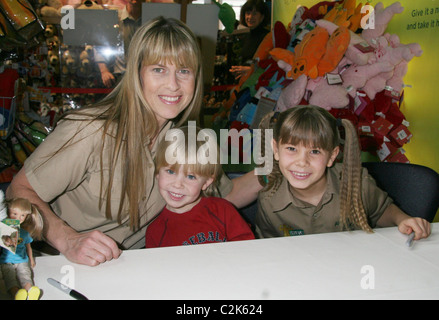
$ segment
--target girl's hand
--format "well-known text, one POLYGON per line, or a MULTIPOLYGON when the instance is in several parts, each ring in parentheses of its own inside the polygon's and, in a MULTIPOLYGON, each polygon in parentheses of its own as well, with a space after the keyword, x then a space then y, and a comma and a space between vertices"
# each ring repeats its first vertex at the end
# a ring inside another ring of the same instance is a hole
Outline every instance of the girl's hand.
POLYGON ((399 231, 404 234, 410 234, 411 232, 415 232, 415 235, 414 240, 418 240, 423 238, 427 238, 430 235, 431 231, 431 227, 429 222, 422 218, 416 217, 411 217, 404 220, 402 220, 398 226, 399 231))

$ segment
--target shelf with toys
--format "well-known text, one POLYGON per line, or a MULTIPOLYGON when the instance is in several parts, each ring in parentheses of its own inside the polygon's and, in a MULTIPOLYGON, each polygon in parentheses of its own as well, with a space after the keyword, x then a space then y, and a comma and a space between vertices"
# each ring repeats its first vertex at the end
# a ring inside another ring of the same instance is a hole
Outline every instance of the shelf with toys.
POLYGON ((13 176, 23 165, 24 161, 43 140, 52 129, 62 114, 73 108, 78 108, 98 100, 112 90, 103 85, 100 72, 94 60, 94 47, 85 44, 80 46, 68 45, 63 42, 63 31, 60 25, 61 7, 65 4, 59 0, 44 2, 32 0, 21 0, 16 2, 0 1, 0 14, 4 21, 4 27, 0 33, 0 96, 0 185, 10 182, 13 176))

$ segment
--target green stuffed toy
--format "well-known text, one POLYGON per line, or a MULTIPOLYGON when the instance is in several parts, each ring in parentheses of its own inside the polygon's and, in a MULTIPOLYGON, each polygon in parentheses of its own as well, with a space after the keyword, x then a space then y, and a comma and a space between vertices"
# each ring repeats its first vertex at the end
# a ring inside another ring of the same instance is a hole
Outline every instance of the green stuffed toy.
POLYGON ((214 2, 220 9, 218 16, 220 20, 225 27, 225 29, 227 33, 231 33, 234 31, 235 27, 236 16, 235 12, 232 7, 228 4, 227 3, 219 4, 218 2, 214 1, 214 2))

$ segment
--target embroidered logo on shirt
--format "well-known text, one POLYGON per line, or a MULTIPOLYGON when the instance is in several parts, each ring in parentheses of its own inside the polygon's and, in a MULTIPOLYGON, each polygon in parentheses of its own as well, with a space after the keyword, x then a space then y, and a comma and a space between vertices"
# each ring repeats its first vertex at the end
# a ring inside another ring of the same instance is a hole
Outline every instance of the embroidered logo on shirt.
POLYGON ((295 229, 288 225, 284 224, 282 224, 279 228, 283 233, 284 236, 292 236, 305 235, 304 230, 300 229, 295 229))
POLYGON ((295 236, 304 235, 304 231, 301 229, 298 229, 294 230, 290 230, 289 233, 290 236, 295 236))
POLYGON ((220 242, 226 242, 226 238, 221 238, 220 233, 217 231, 214 232, 209 230, 207 238, 204 232, 201 232, 194 236, 191 236, 188 241, 184 241, 181 245, 192 245, 205 243, 220 242))

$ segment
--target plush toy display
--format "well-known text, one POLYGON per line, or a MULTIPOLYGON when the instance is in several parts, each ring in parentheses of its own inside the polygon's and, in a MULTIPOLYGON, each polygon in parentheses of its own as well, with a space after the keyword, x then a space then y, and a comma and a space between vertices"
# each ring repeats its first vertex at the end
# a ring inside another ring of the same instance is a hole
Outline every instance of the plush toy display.
MULTIPOLYGON (((411 60, 422 55, 422 50, 418 43, 402 44, 397 34, 386 33, 387 26, 394 16, 403 12, 404 9, 398 1, 386 7, 381 2, 375 5, 374 16, 375 28, 361 29, 360 24, 366 13, 361 11, 363 4, 352 0, 342 1, 322 1, 310 8, 300 7, 293 14, 287 30, 289 36, 288 46, 284 45, 285 41, 276 41, 276 31, 279 37, 285 34, 278 24, 258 49, 258 63, 254 65, 253 78, 257 73, 261 78, 246 83, 247 93, 262 89, 271 92, 269 98, 277 100, 274 110, 281 111, 303 104, 312 104, 327 109, 337 117, 350 119, 357 127, 363 151, 367 151, 378 156, 383 161, 409 162, 401 149, 411 136, 407 122, 399 107, 403 100, 404 78, 411 60), (398 140, 398 134, 408 138, 398 140)), ((251 94, 247 99, 246 104, 252 99, 252 104, 240 119, 249 124, 256 108, 255 97, 251 94)))

